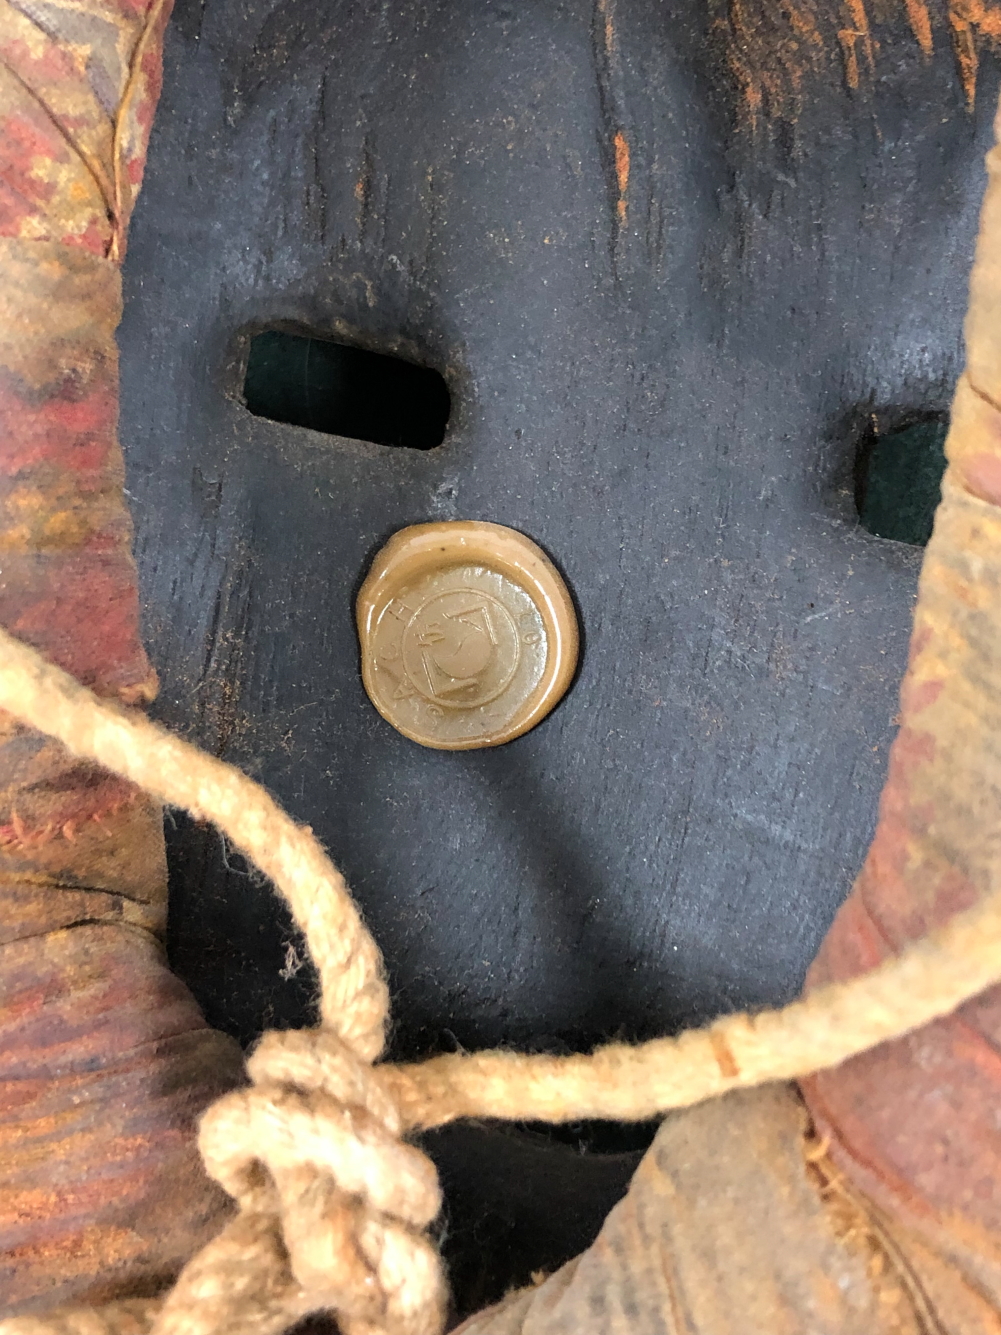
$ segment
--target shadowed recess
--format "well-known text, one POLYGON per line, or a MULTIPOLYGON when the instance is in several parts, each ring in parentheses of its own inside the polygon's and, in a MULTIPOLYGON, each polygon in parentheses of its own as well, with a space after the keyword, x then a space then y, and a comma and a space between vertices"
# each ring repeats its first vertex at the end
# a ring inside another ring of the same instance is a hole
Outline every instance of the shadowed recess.
POLYGON ((948 423, 936 417, 917 421, 885 433, 873 429, 862 442, 858 458, 856 499, 861 525, 875 536, 919 546, 926 545, 931 535, 935 511, 940 500, 942 476, 946 465, 944 446, 948 423))
POLYGON ((440 373, 400 359, 319 338, 270 329, 251 338, 244 388, 245 404, 251 413, 269 420, 381 445, 426 450, 442 443, 450 412, 450 394, 440 373))

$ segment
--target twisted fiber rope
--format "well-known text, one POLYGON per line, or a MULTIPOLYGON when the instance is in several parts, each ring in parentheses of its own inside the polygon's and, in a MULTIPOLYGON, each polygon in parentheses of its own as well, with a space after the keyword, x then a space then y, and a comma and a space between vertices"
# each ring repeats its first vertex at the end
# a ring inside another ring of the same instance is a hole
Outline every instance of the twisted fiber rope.
POLYGON ((642 1119, 738 1088, 807 1075, 945 1015, 1001 978, 1001 895, 994 893, 867 975, 817 991, 783 1009, 725 1017, 707 1028, 636 1046, 610 1045, 588 1056, 558 1058, 499 1052, 445 1056, 412 1066, 373 1065, 383 1049, 388 1000, 379 952, 363 925, 342 878, 308 829, 296 825, 263 790, 240 772, 171 735, 139 714, 101 701, 72 678, 0 629, 0 708, 155 795, 215 824, 276 883, 306 935, 322 985, 321 1025, 317 1030, 266 1034, 247 1063, 252 1084, 217 1101, 202 1118, 199 1141, 207 1170, 238 1201, 239 1211, 218 1237, 191 1261, 162 1305, 129 1303, 0 1322, 0 1335, 139 1335, 152 1327, 154 1335, 271 1335, 314 1310, 334 1311, 345 1335, 432 1335, 441 1328, 446 1293, 437 1256, 424 1232, 440 1206, 434 1167, 401 1137, 405 1132, 467 1116, 572 1120, 584 1117, 642 1119))

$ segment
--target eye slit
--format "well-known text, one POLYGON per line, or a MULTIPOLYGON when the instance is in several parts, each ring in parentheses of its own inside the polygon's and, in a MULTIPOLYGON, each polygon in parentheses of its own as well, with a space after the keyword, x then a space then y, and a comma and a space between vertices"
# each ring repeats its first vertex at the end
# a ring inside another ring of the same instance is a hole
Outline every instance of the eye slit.
POLYGON ((925 546, 931 535, 935 511, 941 496, 941 481, 946 465, 944 445, 949 423, 940 414, 915 416, 892 430, 881 431, 875 417, 873 425, 859 443, 855 473, 855 500, 861 526, 875 536, 917 546, 925 546))
POLYGON ((437 371, 394 357, 312 336, 269 329, 251 338, 244 385, 244 400, 250 413, 273 421, 386 446, 426 450, 441 445, 452 406, 446 381, 437 371))

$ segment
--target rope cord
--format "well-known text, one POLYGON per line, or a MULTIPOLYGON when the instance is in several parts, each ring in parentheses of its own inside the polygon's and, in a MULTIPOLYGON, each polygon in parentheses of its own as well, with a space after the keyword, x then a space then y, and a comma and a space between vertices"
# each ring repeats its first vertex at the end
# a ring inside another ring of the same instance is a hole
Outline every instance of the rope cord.
MULTIPOLYGON (((782 1009, 730 1015, 705 1028, 634 1046, 613 1044, 581 1057, 526 1056, 500 1051, 437 1057, 418 1065, 372 1065, 383 1049, 389 1000, 380 957, 342 878, 308 828, 298 826, 255 782, 135 712, 104 702, 26 645, 0 630, 0 706, 26 724, 59 739, 70 752, 114 771, 162 800, 212 822, 275 883, 305 935, 322 983, 319 1030, 266 1034, 247 1063, 252 1085, 222 1097, 203 1117, 199 1142, 207 1169, 240 1204, 238 1215, 187 1267, 155 1320, 154 1335, 213 1335, 226 1329, 277 1332, 313 1310, 334 1309, 346 1335, 431 1335, 441 1327, 445 1293, 437 1255, 423 1232, 441 1205, 433 1165, 400 1135, 462 1117, 562 1120, 588 1118, 643 1119, 742 1087, 805 1076, 928 1023, 1001 980, 1001 896, 993 893, 865 976, 821 988, 782 1009)), ((2 1335, 23 1330, 16 1320, 0 1324, 2 1335)))

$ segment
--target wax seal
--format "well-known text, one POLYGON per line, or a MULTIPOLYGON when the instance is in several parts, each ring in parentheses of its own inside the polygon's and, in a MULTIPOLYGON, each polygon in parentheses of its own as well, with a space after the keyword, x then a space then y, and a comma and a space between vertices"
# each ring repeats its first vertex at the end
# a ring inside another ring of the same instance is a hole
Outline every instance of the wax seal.
POLYGON ((356 607, 364 688, 382 716, 408 738, 431 748, 457 750, 500 745, 524 733, 541 721, 564 695, 575 671, 579 641, 576 615, 565 583, 541 549, 524 535, 501 525, 473 520, 416 525, 397 532, 377 555, 359 593, 356 607))

